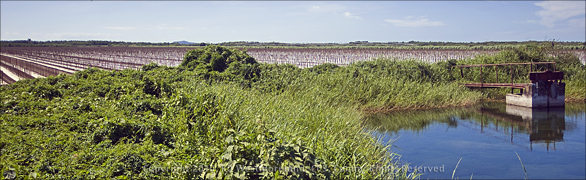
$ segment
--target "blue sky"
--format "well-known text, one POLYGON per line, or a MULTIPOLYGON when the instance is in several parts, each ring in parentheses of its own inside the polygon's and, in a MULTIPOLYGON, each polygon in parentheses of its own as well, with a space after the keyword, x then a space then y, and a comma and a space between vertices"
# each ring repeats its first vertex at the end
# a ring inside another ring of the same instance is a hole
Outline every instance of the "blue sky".
POLYGON ((127 1, 123 2, 103 1, 1 1, 1 40, 18 40, 30 38, 37 41, 56 40, 100 40, 146 42, 170 42, 184 40, 195 42, 218 42, 243 41, 308 43, 323 42, 345 43, 355 41, 388 42, 413 41, 442 41, 463 42, 549 40, 554 39, 558 41, 586 41, 585 1, 380 1, 185 1, 127 1))

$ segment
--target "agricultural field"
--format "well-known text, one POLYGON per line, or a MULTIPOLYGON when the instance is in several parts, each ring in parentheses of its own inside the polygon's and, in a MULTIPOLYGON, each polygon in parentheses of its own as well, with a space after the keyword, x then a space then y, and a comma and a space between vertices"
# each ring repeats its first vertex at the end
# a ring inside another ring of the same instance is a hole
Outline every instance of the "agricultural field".
MULTIPOLYGON (((20 79, 27 79, 39 77, 45 77, 62 73, 70 74, 91 67, 108 70, 140 69, 144 65, 151 63, 167 66, 176 67, 181 63, 186 52, 195 47, 2 47, 1 53, 2 67, 2 84, 12 83, 20 79)), ((453 59, 459 60, 470 59, 480 55, 493 55, 501 51, 493 49, 451 49, 442 48, 434 49, 403 49, 381 48, 274 48, 252 47, 245 49, 247 53, 261 63, 291 64, 301 68, 307 68, 326 63, 341 65, 348 65, 355 62, 372 60, 378 58, 404 60, 417 60, 431 63, 445 61, 453 59)), ((549 52, 549 56, 557 56, 561 54, 572 54, 579 58, 582 64, 586 64, 586 52, 582 49, 557 49, 549 52)))
MULTIPOLYGON (((504 97, 508 89, 479 90, 464 87, 460 83, 481 80, 478 76, 461 77, 453 65, 512 62, 556 62, 556 69, 565 72, 566 95, 584 103, 586 71, 576 56, 560 54, 553 58, 537 48, 527 48, 499 52, 494 55, 478 55, 472 59, 440 61, 436 63, 419 60, 402 60, 393 57, 359 61, 344 66, 328 63, 303 68, 284 62, 260 63, 261 58, 251 56, 255 50, 249 48, 248 53, 235 49, 212 45, 180 54, 182 48, 175 48, 175 54, 162 48, 148 52, 143 48, 74 48, 70 50, 45 48, 36 49, 38 53, 6 53, 13 48, 2 48, 2 68, 44 76, 53 73, 61 75, 18 81, 0 88, 0 169, 7 179, 193 179, 418 179, 420 174, 409 170, 406 164, 400 163, 391 143, 371 134, 365 128, 368 114, 409 109, 423 109, 472 105, 486 99, 504 97), (173 54, 183 61, 173 61, 173 54), (162 66, 157 62, 170 63, 162 66)), ((528 67, 516 67, 512 70, 485 68, 484 80, 494 82, 498 77, 515 77, 514 82, 527 81, 528 67)), ((477 74, 482 70, 470 68, 466 73, 477 74)), ((311 57, 319 57, 316 52, 332 52, 324 50, 315 50, 311 57)), ((356 49, 347 52, 369 52, 356 49)), ((290 50, 290 54, 306 52, 290 50)), ((257 49, 268 51, 277 49, 257 49)))
POLYGON ((249 49, 248 53, 260 62, 286 64, 292 64, 302 68, 312 67, 320 64, 329 63, 339 65, 347 65, 355 62, 372 60, 377 58, 400 59, 400 60, 415 59, 427 62, 433 62, 446 61, 452 59, 461 59, 472 58, 478 55, 491 55, 496 53, 499 51, 491 50, 426 50, 416 49, 412 50, 392 49, 249 49))

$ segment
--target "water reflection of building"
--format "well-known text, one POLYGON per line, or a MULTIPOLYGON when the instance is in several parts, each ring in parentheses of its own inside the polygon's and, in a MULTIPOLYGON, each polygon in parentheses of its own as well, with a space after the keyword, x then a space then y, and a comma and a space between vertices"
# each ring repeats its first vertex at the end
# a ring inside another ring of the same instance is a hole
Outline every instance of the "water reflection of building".
POLYGON ((481 119, 481 132, 483 132, 487 129, 493 129, 498 132, 510 130, 510 140, 513 144, 514 135, 514 131, 526 134, 529 134, 530 147, 531 151, 533 148, 533 144, 545 144, 547 150, 551 149, 555 150, 556 142, 562 142, 566 128, 565 121, 565 110, 563 107, 559 108, 530 108, 511 105, 506 105, 506 110, 495 108, 480 108, 479 110, 482 115, 494 120, 492 123, 486 122, 490 120, 481 119))
POLYGON ((481 105, 464 109, 441 109, 421 111, 406 111, 394 112, 387 114, 376 114, 369 116, 366 126, 370 129, 385 133, 397 134, 402 130, 417 132, 425 131, 428 127, 437 124, 445 124, 448 128, 467 128, 493 138, 510 143, 515 146, 519 146, 528 150, 533 150, 533 145, 535 144, 548 150, 556 150, 556 143, 564 141, 564 133, 571 131, 577 128, 576 122, 574 122, 570 119, 566 120, 565 108, 529 108, 511 105, 506 105, 503 103, 487 103, 481 105))
POLYGON ((508 114, 521 116, 523 120, 528 125, 527 130, 528 131, 532 149, 533 143, 545 143, 548 151, 550 148, 550 144, 552 144, 555 151, 555 143, 563 141, 564 134, 563 133, 566 128, 565 125, 565 110, 563 107, 559 108, 530 108, 522 107, 511 105, 506 105, 506 113, 508 114))

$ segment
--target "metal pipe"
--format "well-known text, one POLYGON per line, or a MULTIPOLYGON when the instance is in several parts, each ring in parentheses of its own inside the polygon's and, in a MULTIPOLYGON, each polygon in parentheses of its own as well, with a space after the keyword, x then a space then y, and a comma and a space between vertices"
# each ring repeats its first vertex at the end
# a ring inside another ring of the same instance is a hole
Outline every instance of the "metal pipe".
MULTIPOLYGON (((510 69, 511 79, 511 86, 513 84, 513 74, 512 65, 510 65, 510 69)), ((511 87, 511 94, 513 94, 513 90, 515 90, 511 87)))
POLYGON ((460 67, 460 69, 461 77, 464 78, 463 73, 462 67, 460 67))
POLYGON ((497 66, 494 66, 496 77, 496 83, 498 83, 498 73, 497 66))
POLYGON ((483 76, 482 65, 480 68, 480 71, 481 83, 483 83, 483 76))

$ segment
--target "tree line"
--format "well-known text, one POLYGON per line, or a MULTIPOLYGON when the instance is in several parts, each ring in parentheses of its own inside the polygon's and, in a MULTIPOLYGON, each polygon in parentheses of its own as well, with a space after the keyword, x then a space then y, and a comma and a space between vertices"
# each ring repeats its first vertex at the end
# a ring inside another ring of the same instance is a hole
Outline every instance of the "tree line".
POLYGON ((435 42, 431 41, 427 42, 422 41, 382 42, 357 41, 345 43, 295 43, 273 42, 239 41, 215 43, 207 43, 203 42, 197 43, 193 43, 184 41, 180 42, 134 42, 116 41, 94 40, 83 41, 79 40, 36 41, 28 39, 26 40, 12 40, 8 41, 4 40, 0 42, 0 47, 101 47, 126 47, 179 46, 198 46, 217 45, 233 47, 252 47, 275 48, 387 48, 410 49, 501 49, 513 49, 522 46, 549 46, 555 49, 564 49, 568 50, 579 49, 586 49, 586 42, 582 42, 574 41, 570 42, 552 41, 497 41, 475 42, 435 42))

